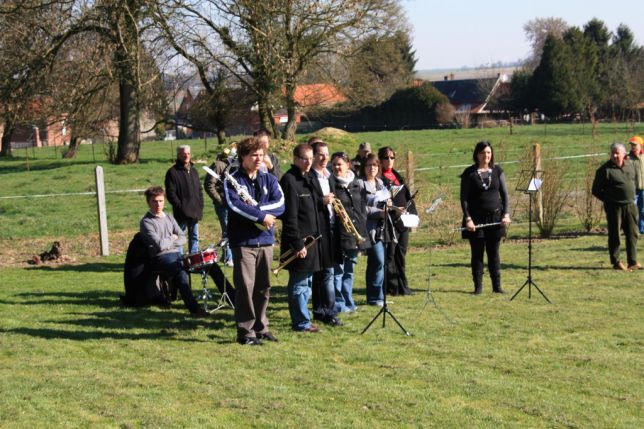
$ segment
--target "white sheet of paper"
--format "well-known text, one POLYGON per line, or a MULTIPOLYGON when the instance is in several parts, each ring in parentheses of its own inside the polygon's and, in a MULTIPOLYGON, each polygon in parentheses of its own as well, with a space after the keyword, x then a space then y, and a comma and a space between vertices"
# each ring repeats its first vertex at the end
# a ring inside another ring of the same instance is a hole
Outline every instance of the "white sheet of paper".
POLYGON ((401 214, 401 219, 405 227, 412 228, 418 227, 419 223, 419 219, 420 220, 418 216, 413 214, 403 214, 402 216, 401 214))
POLYGON ((542 180, 534 178, 532 178, 530 182, 528 187, 528 191, 538 191, 540 188, 542 184, 542 180))
POLYGON ((378 202, 383 202, 391 198, 391 195, 388 189, 384 188, 375 193, 375 201, 378 202))

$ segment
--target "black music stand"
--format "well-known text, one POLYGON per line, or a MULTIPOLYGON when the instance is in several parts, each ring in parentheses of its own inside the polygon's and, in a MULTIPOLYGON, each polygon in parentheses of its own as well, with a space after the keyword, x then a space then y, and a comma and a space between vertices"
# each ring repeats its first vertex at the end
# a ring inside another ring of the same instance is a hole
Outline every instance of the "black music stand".
POLYGON ((383 233, 383 239, 385 255, 385 263, 383 285, 383 306, 375 316, 364 329, 361 333, 362 336, 378 318, 381 314, 383 316, 382 323, 383 329, 385 326, 386 317, 387 313, 407 336, 411 335, 402 325, 388 308, 387 299, 387 259, 389 242, 388 235, 388 226, 391 221, 389 217, 389 212, 387 204, 385 202, 384 213, 384 220, 385 218, 383 233))
POLYGON ((522 170, 516 190, 523 192, 529 196, 529 225, 528 248, 528 275, 526 280, 523 284, 514 294, 510 299, 511 302, 526 286, 528 286, 528 298, 531 299, 531 288, 534 287, 548 303, 552 303, 532 279, 532 204, 533 196, 537 193, 541 186, 542 182, 542 170, 522 170))

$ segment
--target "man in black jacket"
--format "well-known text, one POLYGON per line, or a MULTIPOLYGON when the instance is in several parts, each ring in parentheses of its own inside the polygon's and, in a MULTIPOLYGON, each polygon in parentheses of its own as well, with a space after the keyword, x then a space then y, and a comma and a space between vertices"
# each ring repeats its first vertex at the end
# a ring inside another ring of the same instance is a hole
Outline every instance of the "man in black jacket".
POLYGON ((199 251, 199 239, 198 222, 202 219, 204 203, 201 184, 198 173, 190 159, 191 151, 189 145, 182 145, 177 148, 177 159, 175 164, 167 172, 165 178, 165 183, 167 199, 173 207, 173 215, 183 232, 188 230, 189 252, 191 254, 199 251))
POLYGON ((289 273, 288 291, 289 311, 291 318, 293 330, 303 332, 318 332, 319 328, 311 323, 310 316, 307 306, 311 295, 313 275, 314 272, 320 271, 320 239, 307 249, 305 246, 307 237, 309 241, 318 236, 320 232, 319 208, 322 202, 314 184, 315 178, 309 173, 313 162, 313 150, 309 144, 300 144, 293 149, 293 164, 291 168, 282 178, 280 182, 285 198, 285 211, 282 217, 282 228, 281 251, 282 255, 288 251, 295 252, 298 257, 287 266, 289 273))

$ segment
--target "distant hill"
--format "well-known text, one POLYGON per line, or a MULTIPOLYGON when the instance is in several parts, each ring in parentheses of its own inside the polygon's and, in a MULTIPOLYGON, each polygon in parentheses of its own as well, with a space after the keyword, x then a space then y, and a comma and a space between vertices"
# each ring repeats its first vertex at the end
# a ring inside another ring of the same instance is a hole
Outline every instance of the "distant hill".
POLYGON ((490 77, 495 77, 500 73, 511 76, 513 72, 521 66, 517 65, 508 65, 500 67, 463 68, 419 70, 415 73, 415 78, 430 81, 434 81, 445 80, 445 77, 450 80, 455 80, 490 77))

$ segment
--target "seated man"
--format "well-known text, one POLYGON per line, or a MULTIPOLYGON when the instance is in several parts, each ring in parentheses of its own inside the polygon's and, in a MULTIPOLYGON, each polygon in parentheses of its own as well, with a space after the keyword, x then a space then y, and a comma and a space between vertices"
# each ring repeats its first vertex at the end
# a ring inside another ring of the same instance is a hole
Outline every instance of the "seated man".
POLYGON ((182 256, 180 251, 185 243, 185 235, 173 217, 163 212, 165 201, 165 193, 162 187, 155 186, 147 189, 144 194, 150 210, 142 219, 140 223, 140 232, 151 259, 152 268, 174 282, 186 306, 192 315, 199 316, 208 316, 209 314, 199 307, 197 302, 192 293, 187 274, 183 266, 182 256))

